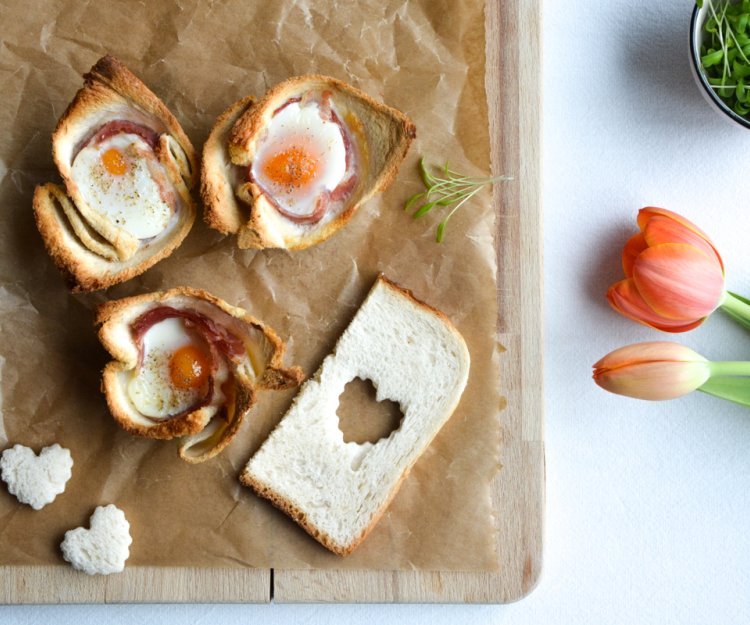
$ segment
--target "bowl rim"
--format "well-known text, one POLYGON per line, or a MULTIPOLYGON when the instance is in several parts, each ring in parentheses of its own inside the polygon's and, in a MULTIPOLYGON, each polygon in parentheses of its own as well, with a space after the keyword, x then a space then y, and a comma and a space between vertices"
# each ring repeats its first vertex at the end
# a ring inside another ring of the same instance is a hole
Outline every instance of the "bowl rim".
POLYGON ((691 61, 696 74, 703 88, 707 93, 713 103, 716 104, 720 111, 744 127, 750 129, 750 119, 744 117, 738 114, 726 105, 722 99, 717 95, 713 88, 708 82, 700 62, 700 53, 698 41, 700 40, 699 34, 703 24, 699 22, 699 14, 702 8, 696 5, 693 10, 690 25, 690 41, 691 61))

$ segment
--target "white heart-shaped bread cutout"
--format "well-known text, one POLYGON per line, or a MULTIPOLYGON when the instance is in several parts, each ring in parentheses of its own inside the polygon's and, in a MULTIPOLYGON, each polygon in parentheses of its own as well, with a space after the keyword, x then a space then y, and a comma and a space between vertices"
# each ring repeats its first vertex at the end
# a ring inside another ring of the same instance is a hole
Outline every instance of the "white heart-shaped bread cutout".
POLYGON ((133 542, 129 532, 130 526, 122 510, 112 504, 97 507, 90 519, 90 529, 80 527, 66 532, 61 548, 64 559, 77 569, 89 575, 100 574, 105 575, 122 571, 129 556, 129 545, 133 542))
POLYGON ((54 501, 55 497, 64 492, 66 484, 72 474, 73 461, 69 450, 57 444, 43 448, 38 456, 28 447, 17 444, 12 448, 4 450, 0 458, 0 475, 7 485, 9 492, 22 502, 37 510, 54 501))

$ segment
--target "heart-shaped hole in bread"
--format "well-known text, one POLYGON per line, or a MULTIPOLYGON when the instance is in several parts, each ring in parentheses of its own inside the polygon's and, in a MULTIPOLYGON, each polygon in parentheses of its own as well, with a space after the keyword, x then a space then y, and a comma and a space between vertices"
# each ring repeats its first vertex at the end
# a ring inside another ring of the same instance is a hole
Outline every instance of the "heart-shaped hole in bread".
POLYGON ((348 383, 339 398, 339 404, 337 411, 339 429, 343 434, 345 443, 353 442, 360 444, 367 442, 374 444, 380 440, 386 438, 399 428, 404 416, 398 403, 385 399, 378 401, 376 395, 376 390, 372 382, 356 377, 348 383))

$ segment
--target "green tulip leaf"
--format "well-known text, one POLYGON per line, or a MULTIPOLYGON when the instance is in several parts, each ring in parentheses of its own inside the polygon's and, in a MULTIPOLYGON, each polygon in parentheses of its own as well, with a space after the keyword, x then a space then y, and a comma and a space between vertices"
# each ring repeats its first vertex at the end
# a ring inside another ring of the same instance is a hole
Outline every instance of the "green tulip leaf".
POLYGON ((728 294, 733 297, 750 306, 750 299, 746 298, 743 296, 731 291, 728 291, 728 294))
POLYGON ((750 379, 743 377, 716 377, 709 380, 701 386, 698 390, 717 397, 728 400, 750 408, 750 379))
POLYGON ((736 322, 748 330, 750 330, 750 300, 733 292, 727 291, 727 296, 725 300, 721 305, 721 309, 736 322))

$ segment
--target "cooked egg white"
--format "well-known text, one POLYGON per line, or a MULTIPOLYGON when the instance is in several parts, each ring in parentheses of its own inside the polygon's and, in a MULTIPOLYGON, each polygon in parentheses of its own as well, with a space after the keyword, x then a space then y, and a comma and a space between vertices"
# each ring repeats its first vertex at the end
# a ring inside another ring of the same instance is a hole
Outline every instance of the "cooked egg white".
POLYGON ((141 240, 153 237, 164 231, 168 225, 174 209, 166 202, 160 189, 170 188, 165 172, 149 145, 138 135, 120 132, 95 145, 89 145, 82 148, 73 161, 71 175, 88 206, 133 236, 141 240))
POLYGON ((128 394, 135 408, 145 416, 161 419, 181 413, 195 405, 206 395, 208 380, 201 387, 194 389, 180 389, 173 385, 170 373, 170 363, 173 355, 178 349, 191 344, 208 353, 208 347, 200 336, 186 328, 181 318, 172 317, 160 321, 147 330, 143 337, 143 360, 141 366, 134 370, 133 376, 128 385, 128 394))
POLYGON ((265 136, 259 144, 251 169, 253 177, 283 210, 295 215, 306 216, 314 212, 317 199, 322 192, 335 189, 344 178, 346 171, 346 149, 340 126, 335 122, 322 120, 319 105, 313 101, 301 106, 299 102, 290 103, 272 117, 265 136))

